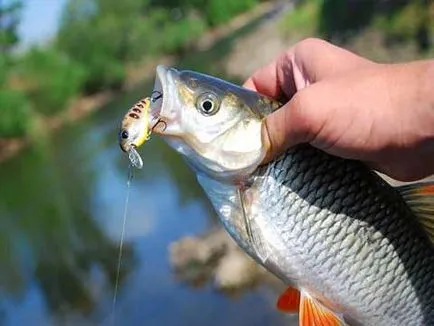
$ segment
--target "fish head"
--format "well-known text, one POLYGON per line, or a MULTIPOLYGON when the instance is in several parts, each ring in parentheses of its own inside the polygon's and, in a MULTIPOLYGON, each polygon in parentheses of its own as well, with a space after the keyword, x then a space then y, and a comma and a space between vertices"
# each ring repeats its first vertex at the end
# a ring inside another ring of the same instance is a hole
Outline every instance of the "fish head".
POLYGON ((118 140, 121 150, 128 153, 133 149, 140 147, 149 137, 149 118, 148 118, 150 107, 150 98, 145 98, 138 102, 132 107, 128 111, 124 117, 121 123, 118 135, 118 140))
POLYGON ((257 93, 214 77, 187 70, 179 70, 160 65, 157 69, 154 91, 162 95, 158 100, 151 100, 151 107, 150 116, 152 128, 152 132, 160 135, 178 152, 183 155, 194 170, 212 177, 232 181, 246 176, 255 170, 264 158, 266 151, 261 131, 264 117, 271 112, 270 100, 257 93))

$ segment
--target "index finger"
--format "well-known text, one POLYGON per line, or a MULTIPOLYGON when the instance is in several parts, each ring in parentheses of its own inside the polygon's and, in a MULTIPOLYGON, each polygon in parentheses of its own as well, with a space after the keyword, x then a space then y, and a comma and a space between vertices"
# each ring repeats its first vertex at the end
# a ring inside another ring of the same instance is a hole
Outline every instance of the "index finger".
POLYGON ((322 40, 318 39, 307 39, 298 43, 286 51, 279 55, 277 59, 269 64, 257 70, 244 84, 245 87, 274 98, 280 98, 284 96, 289 99, 299 90, 311 84, 332 76, 336 76, 347 72, 357 68, 372 64, 374 63, 349 51, 322 40))
MULTIPOLYGON (((258 92, 265 95, 276 99, 282 97, 283 93, 281 80, 279 79, 278 70, 282 65, 280 57, 277 60, 271 63, 266 66, 260 68, 249 78, 246 81, 243 85, 245 87, 258 92)), ((292 82, 292 78, 289 78, 288 82, 292 82)), ((293 84, 290 88, 294 89, 293 84)), ((285 63, 290 65, 290 62, 285 63)))

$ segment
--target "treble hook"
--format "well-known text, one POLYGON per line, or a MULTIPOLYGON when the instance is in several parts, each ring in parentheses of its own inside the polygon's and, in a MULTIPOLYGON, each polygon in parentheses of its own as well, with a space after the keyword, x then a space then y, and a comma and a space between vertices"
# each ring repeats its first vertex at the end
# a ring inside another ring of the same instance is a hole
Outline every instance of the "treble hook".
POLYGON ((165 131, 167 127, 167 123, 160 117, 158 119, 151 129, 152 133, 153 132, 157 125, 161 123, 164 125, 163 129, 160 131, 163 132, 165 131))
POLYGON ((163 97, 163 93, 159 91, 155 91, 155 89, 151 94, 151 96, 150 97, 152 102, 154 102, 163 97), (157 97, 154 98, 153 95, 156 94, 157 94, 157 97))

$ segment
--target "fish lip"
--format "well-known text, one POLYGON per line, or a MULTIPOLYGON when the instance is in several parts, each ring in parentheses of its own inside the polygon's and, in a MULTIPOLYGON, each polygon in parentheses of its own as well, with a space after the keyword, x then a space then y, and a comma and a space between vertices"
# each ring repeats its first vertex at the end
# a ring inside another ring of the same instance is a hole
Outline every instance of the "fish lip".
MULTIPOLYGON (((158 65, 156 69, 156 76, 153 90, 153 94, 157 93, 161 93, 163 95, 155 100, 151 99, 150 114, 150 120, 151 130, 159 134, 164 134, 164 132, 171 117, 165 115, 164 108, 169 108, 170 96, 174 95, 170 93, 170 87, 174 85, 179 74, 177 70, 171 67, 168 67, 164 65, 158 65)), ((150 97, 155 98, 155 95, 150 97)))
POLYGON ((154 119, 159 116, 164 105, 166 101, 164 94, 167 94, 167 85, 166 76, 168 69, 165 65, 158 65, 156 69, 156 75, 154 83, 153 93, 158 92, 162 93, 163 97, 154 101, 151 94, 150 114, 154 119))

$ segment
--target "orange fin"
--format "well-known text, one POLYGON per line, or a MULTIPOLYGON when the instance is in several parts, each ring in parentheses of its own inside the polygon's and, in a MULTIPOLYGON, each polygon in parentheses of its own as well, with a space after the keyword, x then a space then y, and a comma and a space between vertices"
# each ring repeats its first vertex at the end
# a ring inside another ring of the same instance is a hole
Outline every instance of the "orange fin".
POLYGON ((427 233, 432 242, 434 243, 434 182, 421 182, 398 187, 397 189, 417 218, 427 233))
POLYGON ((292 287, 288 287, 279 297, 276 305, 278 310, 285 312, 293 313, 297 313, 299 312, 300 300, 300 291, 292 287))
POLYGON ((303 293, 301 296, 300 310, 299 321, 299 326, 341 326, 346 325, 342 318, 319 302, 313 298, 303 293))
POLYGON ((422 195, 434 195, 434 184, 427 184, 425 185, 419 189, 419 194, 422 195))

